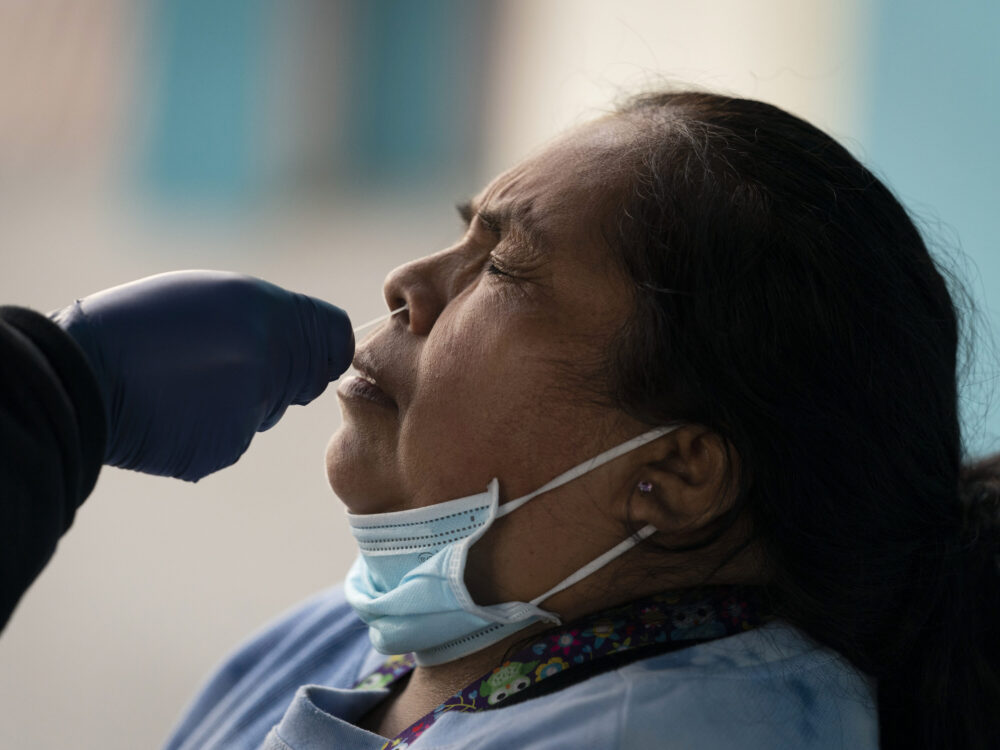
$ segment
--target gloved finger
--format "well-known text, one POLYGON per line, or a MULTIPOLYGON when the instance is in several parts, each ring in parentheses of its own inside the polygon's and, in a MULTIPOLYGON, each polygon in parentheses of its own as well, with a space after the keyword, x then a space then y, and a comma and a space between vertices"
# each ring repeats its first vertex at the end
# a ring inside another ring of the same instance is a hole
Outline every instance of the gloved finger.
POLYGON ((288 405, 280 405, 271 411, 271 412, 257 428, 256 432, 263 432, 271 428, 278 423, 286 411, 288 405))
POLYGON ((299 405, 307 404, 321 394, 330 382, 338 377, 350 366, 354 353, 355 342, 349 318, 343 310, 327 302, 303 295, 298 295, 303 329, 307 332, 306 350, 301 354, 307 360, 306 372, 302 373, 301 386, 294 395, 292 402, 299 405))
POLYGON ((317 307, 319 328, 326 334, 327 348, 326 376, 328 382, 336 379, 350 366, 353 359, 355 347, 355 341, 351 323, 345 311, 340 308, 321 300, 310 298, 317 307))

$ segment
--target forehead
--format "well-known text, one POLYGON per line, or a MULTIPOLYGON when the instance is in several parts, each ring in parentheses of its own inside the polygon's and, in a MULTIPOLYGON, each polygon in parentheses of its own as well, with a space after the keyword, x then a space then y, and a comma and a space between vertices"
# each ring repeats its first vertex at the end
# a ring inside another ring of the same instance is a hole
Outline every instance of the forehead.
POLYGON ((630 126, 619 118, 602 118, 569 131, 532 156, 494 179, 472 202, 472 208, 511 218, 549 240, 559 236, 564 238, 597 229, 601 218, 605 216, 622 183, 623 154, 627 147, 630 126))

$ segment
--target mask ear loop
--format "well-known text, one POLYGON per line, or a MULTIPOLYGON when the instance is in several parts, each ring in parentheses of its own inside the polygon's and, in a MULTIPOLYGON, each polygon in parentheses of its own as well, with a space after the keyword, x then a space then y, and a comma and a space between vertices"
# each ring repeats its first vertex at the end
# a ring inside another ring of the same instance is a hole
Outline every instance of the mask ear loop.
POLYGON ((599 570, 656 532, 656 527, 650 524, 645 526, 617 545, 581 568, 545 593, 533 599, 530 603, 537 606, 549 598, 575 584, 599 570))
MULTIPOLYGON (((497 512, 497 517, 506 515, 539 495, 554 489, 599 467, 637 448, 677 429, 681 424, 673 424, 650 430, 604 452, 556 477, 534 492, 511 501, 500 507, 497 512)), ((530 603, 535 606, 596 572, 656 532, 656 526, 648 524, 609 550, 599 556, 541 595, 532 599, 530 603)))
POLYGON ((501 517, 515 510, 536 497, 559 487, 637 448, 677 429, 681 424, 675 424, 652 429, 606 451, 559 475, 535 491, 501 505, 497 512, 497 517, 501 517))

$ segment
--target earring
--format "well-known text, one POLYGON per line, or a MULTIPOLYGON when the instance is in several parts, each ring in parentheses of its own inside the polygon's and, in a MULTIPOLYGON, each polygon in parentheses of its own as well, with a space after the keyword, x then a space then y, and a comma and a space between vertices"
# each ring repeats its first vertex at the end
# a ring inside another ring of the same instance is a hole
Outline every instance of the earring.
POLYGON ((653 489, 653 485, 650 481, 643 480, 638 483, 637 487, 638 491, 642 494, 648 494, 652 493, 653 489))

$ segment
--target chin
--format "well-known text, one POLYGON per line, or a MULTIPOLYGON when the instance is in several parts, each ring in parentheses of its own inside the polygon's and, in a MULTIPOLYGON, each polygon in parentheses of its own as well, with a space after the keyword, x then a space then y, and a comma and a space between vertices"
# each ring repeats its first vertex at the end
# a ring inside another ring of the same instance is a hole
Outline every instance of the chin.
POLYGON ((377 460, 380 452, 368 450, 346 424, 332 435, 327 445, 325 460, 327 480, 334 493, 350 512, 360 514, 378 512, 391 506, 392 501, 387 496, 392 494, 394 473, 384 460, 377 460))
POLYGON ((329 485, 335 494, 349 507, 347 496, 352 495, 351 489, 356 483, 352 478, 351 461, 345 454, 345 429, 343 426, 333 434, 327 444, 325 456, 326 475, 329 485))

